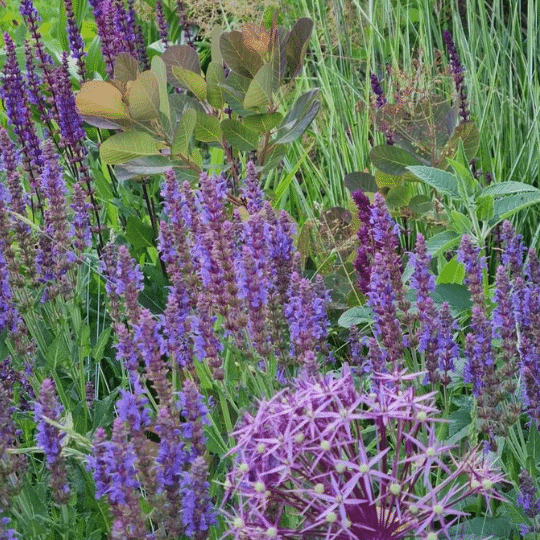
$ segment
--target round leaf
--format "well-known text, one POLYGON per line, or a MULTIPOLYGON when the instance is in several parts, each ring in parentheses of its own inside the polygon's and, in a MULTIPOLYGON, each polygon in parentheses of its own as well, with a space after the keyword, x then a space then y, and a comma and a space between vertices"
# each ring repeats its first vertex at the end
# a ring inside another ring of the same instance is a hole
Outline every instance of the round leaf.
POLYGON ((76 106, 79 113, 86 116, 93 117, 99 117, 111 120, 121 120, 130 118, 127 106, 124 102, 122 94, 114 85, 109 82, 103 81, 88 81, 83 84, 80 91, 76 94, 76 106))
POLYGON ((115 134, 101 144, 100 151, 100 155, 103 162, 114 165, 126 162, 141 156, 155 155, 159 155, 159 149, 157 143, 149 134, 135 131, 128 131, 121 133, 115 134))

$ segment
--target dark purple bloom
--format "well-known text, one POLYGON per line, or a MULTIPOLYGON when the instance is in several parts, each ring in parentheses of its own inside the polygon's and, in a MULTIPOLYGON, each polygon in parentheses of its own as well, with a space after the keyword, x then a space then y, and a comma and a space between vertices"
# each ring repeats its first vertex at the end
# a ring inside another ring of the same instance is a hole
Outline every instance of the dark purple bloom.
POLYGON ((78 71, 80 77, 84 82, 86 69, 85 66, 85 62, 86 54, 84 50, 84 44, 78 26, 73 9, 72 0, 64 0, 64 4, 66 13, 67 25, 67 31, 71 54, 77 61, 78 71))
POLYGON ((375 318, 374 333, 377 338, 384 347, 387 355, 386 360, 391 363, 391 373, 399 370, 403 360, 403 355, 404 345, 400 322, 397 317, 396 295, 393 288, 389 271, 381 253, 376 253, 373 261, 370 285, 370 290, 367 294, 368 300, 367 304, 372 310, 375 318))
POLYGON ((372 207, 368 198, 363 192, 358 190, 352 194, 353 198, 358 210, 358 217, 361 223, 360 227, 357 234, 359 245, 356 258, 354 263, 354 267, 357 273, 357 284, 361 292, 365 294, 368 293, 371 269, 370 265, 374 249, 370 220, 372 207))
POLYGON ((443 37, 450 59, 450 67, 456 91, 459 97, 459 106, 462 122, 468 122, 470 113, 468 109, 467 98, 464 82, 464 69, 459 58, 456 48, 449 31, 445 30, 443 33, 443 37))
POLYGON ((381 87, 380 82, 378 78, 375 73, 371 73, 370 77, 371 81, 371 85, 373 93, 377 96, 375 107, 378 109, 384 106, 388 102, 381 87))
POLYGON ((163 4, 162 0, 156 0, 155 11, 156 9, 156 18, 160 37, 164 46, 167 47, 167 43, 168 37, 169 27, 163 11, 163 4))
POLYGON ((448 302, 444 302, 441 307, 440 312, 440 324, 441 332, 439 344, 440 345, 439 354, 439 368, 442 374, 441 379, 442 384, 447 385, 451 382, 450 373, 454 371, 455 366, 455 362, 459 357, 459 350, 454 340, 453 335, 459 328, 458 324, 452 316, 448 302))

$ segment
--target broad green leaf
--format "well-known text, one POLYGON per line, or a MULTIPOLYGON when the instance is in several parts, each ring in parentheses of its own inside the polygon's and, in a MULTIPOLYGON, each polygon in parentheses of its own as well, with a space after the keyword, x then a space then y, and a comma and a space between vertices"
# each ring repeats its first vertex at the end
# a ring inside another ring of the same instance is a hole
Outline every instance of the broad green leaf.
POLYGON ((313 20, 309 18, 300 18, 291 30, 287 42, 285 51, 288 69, 291 80, 297 76, 302 66, 304 57, 306 53, 309 40, 313 27, 313 20))
POLYGON ((461 235, 456 232, 452 230, 446 230, 436 235, 429 239, 426 243, 427 251, 433 256, 441 252, 449 250, 458 245, 461 239, 461 235))
POLYGON ((220 63, 212 61, 208 66, 206 74, 206 81, 208 88, 208 94, 207 98, 210 105, 215 109, 222 109, 225 102, 224 92, 222 87, 225 83, 225 75, 223 67, 220 63))
POLYGON ((457 186, 457 180, 455 176, 442 170, 430 167, 418 166, 410 166, 406 168, 418 178, 432 187, 440 193, 449 195, 452 199, 460 199, 460 195, 457 186))
POLYGON ((378 191, 378 186, 373 175, 365 172, 354 172, 347 174, 344 178, 344 184, 349 190, 351 194, 359 190, 363 192, 373 193, 378 191))
POLYGON ((244 118, 243 122, 245 126, 258 132, 264 133, 268 133, 278 125, 282 121, 283 117, 282 113, 276 112, 271 113, 267 113, 252 115, 244 118))
POLYGON ((157 143, 149 134, 136 131, 129 131, 127 132, 119 133, 112 136, 102 143, 100 150, 100 156, 103 162, 109 164, 119 164, 141 156, 159 155, 159 149, 157 143))
POLYGON ((129 120, 130 118, 127 106, 124 102, 122 94, 112 83, 104 81, 88 81, 82 84, 80 91, 76 94, 76 106, 79 113, 86 116, 93 117, 99 117, 111 120, 129 120))
POLYGON ((139 217, 129 216, 127 219, 125 231, 126 238, 129 242, 129 244, 135 248, 146 248, 154 246, 154 233, 152 227, 142 221, 139 217))
POLYGON ((443 283, 451 284, 453 283, 458 284, 462 284, 465 273, 465 270, 463 264, 458 262, 455 256, 449 261, 447 262, 440 272, 437 278, 437 284, 445 284, 443 283))
POLYGON ((220 38, 220 47, 222 58, 231 70, 245 77, 253 78, 263 64, 262 57, 252 49, 248 48, 244 42, 244 37, 242 33, 238 31, 223 33, 220 38))
POLYGON ((356 306, 349 309, 343 313, 338 320, 338 325, 342 327, 347 328, 361 324, 373 324, 374 318, 372 311, 369 307, 365 306, 356 306))
POLYGON ((494 204, 494 197, 490 195, 482 195, 477 197, 475 201, 475 209, 476 215, 478 220, 483 221, 487 221, 491 220, 494 216, 495 209, 494 204))
POLYGON ((195 139, 206 143, 222 141, 222 129, 218 118, 203 112, 198 114, 194 132, 195 139))
POLYGON ((121 53, 114 59, 114 79, 116 79, 124 82, 136 80, 140 73, 139 62, 133 57, 127 53, 121 53))
POLYGON ((396 146, 385 145, 376 146, 370 151, 369 156, 370 160, 375 167, 385 174, 395 176, 404 175, 407 171, 407 166, 420 165, 419 161, 415 156, 404 150, 396 146))
POLYGON ((441 304, 447 301, 451 307, 459 313, 470 309, 471 305, 470 294, 466 286, 457 284, 436 284, 435 290, 430 294, 436 304, 441 304))
POLYGON ((259 136, 257 132, 246 127, 239 120, 225 119, 221 123, 221 128, 224 139, 234 147, 242 151, 248 151, 255 150, 258 144, 259 136))
POLYGON ((193 109, 187 109, 181 117, 177 125, 171 149, 171 153, 175 155, 179 154, 187 157, 189 154, 189 143, 194 130, 197 119, 197 112, 193 109))
POLYGON ((159 91, 160 110, 170 122, 171 116, 169 98, 167 87, 167 82, 166 67, 161 57, 157 56, 153 56, 151 63, 151 71, 155 74, 158 81, 159 91))
POLYGON ((385 200, 387 205, 394 208, 407 206, 412 196, 412 187, 410 183, 404 183, 404 184, 390 189, 386 195, 385 200))
POLYGON ((207 86, 206 82, 202 76, 187 69, 176 66, 172 66, 172 72, 180 84, 180 86, 190 91, 201 101, 205 101, 207 98, 207 86))
POLYGON ((415 195, 410 201, 408 206, 410 210, 417 214, 421 215, 427 213, 433 209, 433 202, 432 198, 425 195, 415 195))
POLYGON ((453 229, 460 234, 468 234, 472 229, 472 223, 470 219, 465 215, 457 211, 453 210, 450 213, 450 218, 451 224, 453 229))
POLYGON ((170 47, 163 53, 162 58, 166 66, 167 72, 167 80, 172 86, 177 87, 181 86, 173 73, 172 68, 174 66, 183 68, 199 75, 201 71, 199 59, 197 52, 191 47, 187 45, 174 45, 170 47))
POLYGON ((303 94, 298 98, 290 111, 288 112, 276 133, 276 138, 273 142, 279 144, 284 144, 292 142, 301 136, 315 117, 320 108, 321 103, 314 98, 318 92, 317 87, 303 94))
POLYGON ((492 184, 487 187, 482 191, 481 195, 488 195, 495 196, 526 192, 538 192, 539 190, 535 187, 531 185, 520 182, 511 181, 504 182, 492 184))
POLYGON ((513 195, 500 199, 494 200, 494 213, 495 219, 499 220, 506 219, 517 212, 529 206, 540 203, 540 191, 533 192, 521 193, 513 195))
POLYGON ((158 80, 155 74, 151 71, 145 71, 134 81, 126 95, 130 115, 134 120, 143 122, 155 119, 159 117, 160 105, 160 96, 158 80))
POLYGON ((243 106, 247 109, 253 109, 265 112, 272 99, 272 66, 269 64, 263 64, 251 82, 244 98, 243 106))

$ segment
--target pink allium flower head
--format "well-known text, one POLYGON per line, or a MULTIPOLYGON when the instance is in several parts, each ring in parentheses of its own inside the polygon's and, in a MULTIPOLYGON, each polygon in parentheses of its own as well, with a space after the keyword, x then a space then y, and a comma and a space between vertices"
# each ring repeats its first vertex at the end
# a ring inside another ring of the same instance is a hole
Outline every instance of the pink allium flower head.
POLYGON ((475 449, 461 459, 452 455, 452 449, 436 439, 435 428, 440 421, 432 393, 418 396, 410 382, 423 374, 376 375, 373 393, 359 391, 350 371, 346 366, 340 376, 297 381, 294 389, 286 389, 268 401, 262 401, 254 417, 248 414, 234 434, 238 443, 229 453, 236 455, 235 464, 227 479, 222 510, 228 522, 227 536, 236 540, 279 539, 399 540, 405 538, 435 538, 448 535, 449 526, 465 514, 455 508, 456 503, 473 493, 496 498, 493 487, 501 478, 475 449))

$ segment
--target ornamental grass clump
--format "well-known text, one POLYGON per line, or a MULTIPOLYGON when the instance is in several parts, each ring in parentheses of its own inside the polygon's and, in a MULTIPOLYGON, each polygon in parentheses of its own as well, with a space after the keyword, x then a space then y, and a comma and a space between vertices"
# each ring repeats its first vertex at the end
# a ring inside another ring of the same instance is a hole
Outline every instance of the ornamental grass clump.
POLYGON ((228 476, 222 510, 228 521, 228 535, 236 540, 278 539, 325 539, 388 540, 448 537, 450 526, 466 514, 457 508, 458 503, 470 495, 480 495, 488 502, 490 498, 501 498, 493 488, 503 478, 476 448, 458 457, 454 449, 438 440, 436 432, 442 421, 434 404, 434 393, 418 395, 412 383, 422 374, 375 375, 371 392, 359 389, 350 369, 344 367, 341 375, 298 379, 294 386, 261 403, 255 415, 247 414, 234 434, 238 442, 230 452, 236 459, 234 467, 228 476))

